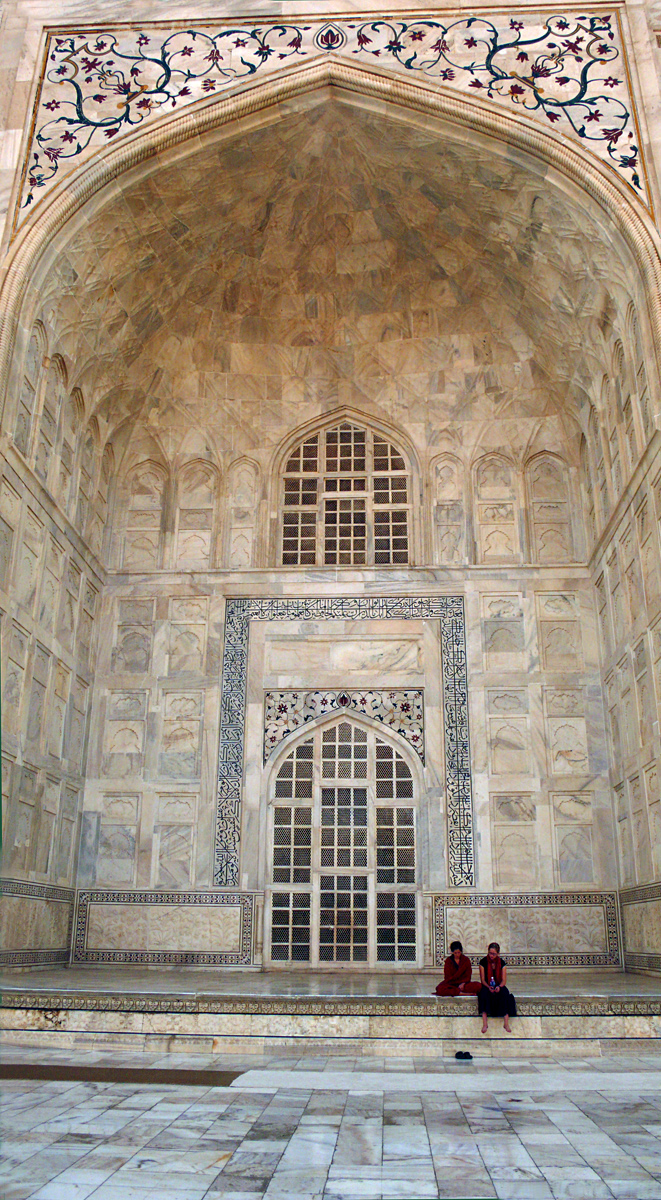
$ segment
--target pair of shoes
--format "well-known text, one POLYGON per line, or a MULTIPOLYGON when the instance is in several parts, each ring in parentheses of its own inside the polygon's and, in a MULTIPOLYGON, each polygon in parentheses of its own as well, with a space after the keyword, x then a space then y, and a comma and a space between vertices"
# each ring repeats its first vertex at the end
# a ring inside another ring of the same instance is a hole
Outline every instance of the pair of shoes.
POLYGON ((467 1051, 457 1051, 455 1054, 455 1059, 467 1061, 472 1059, 473 1057, 471 1053, 467 1051))

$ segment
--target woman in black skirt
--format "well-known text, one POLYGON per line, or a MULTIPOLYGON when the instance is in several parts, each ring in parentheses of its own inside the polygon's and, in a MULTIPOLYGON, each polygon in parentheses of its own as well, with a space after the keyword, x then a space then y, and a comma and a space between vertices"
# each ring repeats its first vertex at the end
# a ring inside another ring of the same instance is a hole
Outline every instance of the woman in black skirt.
POLYGON ((489 1016, 504 1016, 504 1031, 511 1033, 509 1018, 516 1016, 516 1004, 515 999, 506 986, 507 972, 507 963, 500 958, 500 945, 495 942, 489 944, 487 956, 481 960, 479 966, 481 987, 478 996, 478 1010, 482 1017, 482 1034, 487 1032, 489 1016))

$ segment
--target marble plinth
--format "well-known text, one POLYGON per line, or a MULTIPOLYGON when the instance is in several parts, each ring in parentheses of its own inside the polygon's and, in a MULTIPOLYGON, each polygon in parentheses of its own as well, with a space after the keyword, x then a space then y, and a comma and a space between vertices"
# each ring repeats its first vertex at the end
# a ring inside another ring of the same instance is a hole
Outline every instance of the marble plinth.
POLYGON ((0 1025, 5 1042, 56 1047, 130 1047, 141 1050, 216 1053, 262 1053, 295 1046, 314 1053, 429 1057, 465 1049, 482 1056, 545 1056, 562 1052, 593 1056, 623 1051, 633 1043, 655 1049, 661 1032, 661 979, 617 972, 589 972, 579 984, 571 973, 512 973, 510 983, 519 1005, 511 1036, 505 1033, 500 1020, 491 1020, 487 1035, 481 1035, 475 997, 439 998, 432 994, 435 979, 429 975, 405 976, 390 980, 383 976, 346 977, 341 974, 228 972, 214 975, 201 972, 88 971, 71 969, 15 975, 3 986, 0 1025))

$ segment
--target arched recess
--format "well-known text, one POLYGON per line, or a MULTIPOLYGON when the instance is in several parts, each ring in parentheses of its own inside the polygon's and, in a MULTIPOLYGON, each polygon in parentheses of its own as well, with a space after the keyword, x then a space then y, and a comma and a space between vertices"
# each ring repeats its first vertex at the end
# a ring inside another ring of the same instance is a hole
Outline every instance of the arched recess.
POLYGON ((62 417, 67 389, 67 370, 61 355, 55 353, 51 358, 46 375, 43 396, 41 405, 37 404, 38 426, 33 454, 35 473, 44 485, 54 490, 53 482, 56 472, 56 456, 59 428, 62 417))
POLYGON ((473 510, 476 529, 477 561, 488 564, 521 562, 521 533, 519 525, 520 502, 518 473, 515 465, 507 455, 493 452, 485 454, 476 461, 473 468, 474 492, 473 510))
POLYGON ((381 566, 412 565, 421 561, 422 532, 417 519, 421 503, 421 478, 417 455, 409 438, 403 432, 369 414, 345 407, 298 427, 283 440, 275 454, 270 475, 270 511, 277 514, 270 531, 270 562, 279 565, 374 565, 381 566), (344 490, 352 475, 360 483, 344 490))
POLYGON ((257 565, 259 550, 259 542, 263 540, 263 531, 259 530, 258 515, 260 500, 261 476, 258 464, 246 455, 230 463, 227 475, 227 527, 225 541, 225 564, 231 569, 243 569, 257 565))
POLYGON ((196 458, 186 463, 180 468, 177 478, 177 498, 175 528, 174 563, 175 569, 205 569, 216 565, 216 554, 219 486, 220 478, 217 466, 205 459, 196 458))
POLYGON ((165 506, 170 475, 163 463, 150 459, 137 463, 128 473, 125 484, 123 502, 118 508, 119 539, 118 544, 121 561, 118 565, 130 569, 157 569, 163 565, 165 506))
POLYGON ((540 564, 569 563, 575 559, 572 531, 572 519, 567 465, 561 457, 549 452, 540 452, 526 463, 525 470, 530 527, 529 536, 533 559, 540 564))
POLYGON ((423 960, 422 895, 424 832, 421 828, 422 769, 415 753, 389 730, 361 714, 347 711, 318 718, 284 741, 266 765, 263 776, 260 840, 266 851, 262 867, 266 898, 265 959, 272 965, 331 967, 344 963, 371 969, 420 966, 423 960))
POLYGON ((467 550, 466 474, 464 465, 457 456, 449 452, 444 452, 433 459, 430 465, 431 521, 432 562, 447 565, 458 565, 469 561, 467 550))
MULTIPOLYGON (((661 344, 661 259, 659 235, 645 210, 626 186, 580 147, 563 143, 519 112, 497 111, 476 96, 463 97, 421 80, 392 79, 385 72, 342 61, 329 60, 284 72, 276 78, 243 85, 237 91, 145 127, 97 155, 93 163, 75 170, 53 192, 47 209, 31 214, 11 248, 0 307, 0 396, 16 393, 18 367, 14 355, 18 330, 31 327, 26 307, 36 314, 39 279, 70 236, 85 220, 84 204, 129 169, 150 172, 154 156, 186 151, 186 143, 193 138, 238 136, 241 120, 250 124, 276 122, 281 118, 283 101, 314 105, 332 95, 343 103, 384 111, 415 126, 420 114, 445 128, 452 140, 498 144, 531 160, 536 173, 541 165, 549 184, 598 205, 612 234, 622 240, 632 257, 640 283, 640 295, 635 298, 639 316, 649 318, 653 348, 658 362, 661 344), (27 294, 33 284, 34 295, 27 294)), ((17 359, 21 357, 23 334, 19 334, 17 359)), ((656 412, 658 397, 654 394, 652 406, 656 412)), ((658 368, 650 377, 658 378, 658 368)))
POLYGON ((45 329, 42 322, 38 320, 34 323, 26 348, 22 373, 17 370, 16 387, 17 404, 13 419, 13 442, 26 459, 30 452, 34 419, 40 399, 44 359, 47 353, 47 339, 45 329))

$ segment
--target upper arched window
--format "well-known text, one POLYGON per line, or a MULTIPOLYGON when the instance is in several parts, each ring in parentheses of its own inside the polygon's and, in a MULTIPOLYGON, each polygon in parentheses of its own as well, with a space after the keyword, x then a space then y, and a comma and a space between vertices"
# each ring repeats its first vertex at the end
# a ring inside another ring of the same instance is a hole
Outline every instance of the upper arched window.
POLYGON ((409 564, 410 559, 410 475, 403 455, 380 434, 344 421, 336 426, 315 434, 300 443, 287 459, 284 472, 282 536, 282 564, 288 566, 313 565, 350 566, 409 564))

